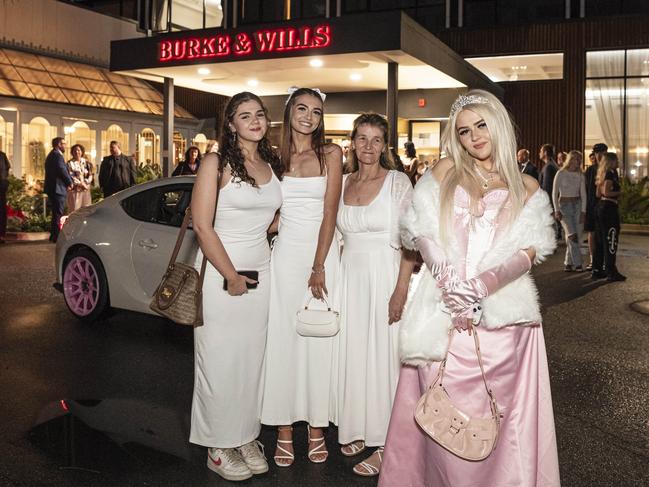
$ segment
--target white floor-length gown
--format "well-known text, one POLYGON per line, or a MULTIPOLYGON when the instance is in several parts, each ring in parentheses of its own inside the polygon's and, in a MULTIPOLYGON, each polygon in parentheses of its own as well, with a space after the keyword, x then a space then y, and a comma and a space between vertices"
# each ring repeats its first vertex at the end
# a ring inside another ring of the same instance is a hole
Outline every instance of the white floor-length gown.
MULTIPOLYGON (((204 325, 196 328, 194 334, 195 354, 195 377, 191 419, 190 442, 210 447, 228 448, 237 447, 256 439, 260 432, 261 382, 266 340, 270 286, 269 267, 270 251, 267 239, 267 230, 281 204, 281 189, 279 181, 273 173, 270 182, 256 188, 247 183, 230 181, 220 192, 214 227, 236 269, 259 271, 258 287, 241 296, 230 296, 223 288, 224 279, 214 267, 208 263, 203 288, 203 309, 204 325)), ((203 255, 200 251, 197 260, 199 266, 203 255)))
MULTIPOLYGON (((296 333, 296 313, 311 295, 307 285, 311 272, 324 210, 324 199, 327 187, 327 177, 285 177, 282 182, 283 202, 280 214, 279 234, 273 248, 271 262, 271 291, 262 414, 262 423, 270 425, 288 425, 298 421, 307 421, 312 427, 327 427, 330 421, 336 423, 335 389, 331 386, 339 337, 302 337, 296 333)), ((337 304, 336 289, 339 259, 338 244, 334 238, 325 262, 325 276, 329 304, 335 308, 337 304)), ((312 304, 316 307, 324 305, 313 300, 312 304)))
POLYGON ((388 325, 388 304, 397 282, 401 253, 392 243, 392 234, 395 221, 398 217, 392 189, 395 183, 412 189, 406 175, 391 170, 386 177, 380 192, 370 204, 363 206, 346 206, 343 201, 345 180, 338 214, 337 225, 343 237, 340 286, 341 320, 338 385, 339 423, 339 443, 344 444, 363 439, 368 446, 384 446, 392 405, 396 390, 400 367, 398 352, 398 323, 388 325))

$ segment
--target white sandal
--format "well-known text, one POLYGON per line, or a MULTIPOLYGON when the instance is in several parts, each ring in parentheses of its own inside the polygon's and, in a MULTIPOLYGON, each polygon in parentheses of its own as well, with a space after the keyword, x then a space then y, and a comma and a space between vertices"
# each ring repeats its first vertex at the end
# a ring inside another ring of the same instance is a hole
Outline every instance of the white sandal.
POLYGON ((366 477, 371 477, 378 476, 380 472, 380 468, 382 463, 382 457, 384 449, 383 447, 379 447, 368 459, 375 455, 378 455, 379 463, 378 467, 365 461, 360 462, 354 466, 353 471, 355 474, 366 477))
POLYGON ((355 456, 361 453, 366 450, 366 446, 363 440, 356 440, 341 447, 341 452, 344 456, 349 457, 355 456))
POLYGON ((310 443, 315 442, 320 442, 318 445, 308 451, 308 459, 313 463, 319 464, 323 463, 327 460, 329 452, 326 447, 326 443, 324 435, 324 432, 322 432, 323 436, 318 438, 311 438, 311 430, 309 425, 307 425, 308 431, 308 439, 310 443), (324 455, 324 458, 321 459, 315 458, 315 455, 324 455))
POLYGON ((276 449, 283 453, 279 455, 274 455, 274 460, 275 464, 279 467, 287 467, 291 466, 294 462, 295 457, 294 453, 281 446, 281 444, 292 444, 294 440, 283 440, 279 439, 279 431, 284 430, 290 430, 292 433, 293 427, 281 428, 281 430, 278 426, 278 437, 277 442, 276 449), (289 462, 285 463, 279 462, 278 460, 286 460, 289 462))

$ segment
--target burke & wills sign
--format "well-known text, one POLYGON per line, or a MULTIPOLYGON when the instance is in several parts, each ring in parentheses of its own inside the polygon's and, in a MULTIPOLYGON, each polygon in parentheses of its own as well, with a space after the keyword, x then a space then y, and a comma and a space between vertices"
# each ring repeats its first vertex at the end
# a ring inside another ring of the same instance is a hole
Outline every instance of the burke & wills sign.
POLYGON ((203 37, 192 37, 174 40, 165 40, 160 42, 158 59, 163 62, 184 60, 218 58, 232 56, 246 56, 255 53, 266 53, 310 49, 317 49, 329 46, 331 42, 331 27, 325 24, 315 26, 291 27, 256 31, 251 33, 245 32, 230 34, 221 34, 203 37))

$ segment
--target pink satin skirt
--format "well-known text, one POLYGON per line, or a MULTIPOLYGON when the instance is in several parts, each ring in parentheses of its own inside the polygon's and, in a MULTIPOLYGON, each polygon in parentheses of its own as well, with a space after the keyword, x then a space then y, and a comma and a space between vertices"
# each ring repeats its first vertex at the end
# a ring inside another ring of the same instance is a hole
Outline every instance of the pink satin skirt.
MULTIPOLYGON (((487 459, 477 462, 463 460, 441 447, 420 430, 413 417, 415 406, 420 397, 436 376, 439 363, 422 368, 402 366, 390 422, 378 487, 560 487, 557 449, 547 361, 543 332, 540 325, 530 326, 511 326, 495 330, 479 329, 479 336, 486 376, 503 416, 496 448, 487 459)), ((472 416, 490 416, 490 410, 475 351, 473 338, 465 332, 455 333, 449 351, 444 379, 444 386, 455 405, 472 416)))

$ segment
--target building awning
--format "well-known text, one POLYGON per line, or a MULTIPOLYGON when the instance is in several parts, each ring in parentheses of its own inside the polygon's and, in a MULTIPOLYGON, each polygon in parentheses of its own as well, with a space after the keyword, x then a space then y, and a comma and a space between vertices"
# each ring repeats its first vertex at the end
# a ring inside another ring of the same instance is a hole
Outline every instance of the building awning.
POLYGON ((325 19, 312 19, 244 26, 234 29, 219 28, 177 32, 146 38, 112 41, 110 71, 159 81, 163 78, 173 78, 176 85, 229 96, 246 89, 263 96, 285 94, 289 86, 313 86, 328 92, 387 90, 388 63, 398 63, 398 86, 400 90, 447 88, 484 88, 501 97, 503 90, 402 11, 368 13, 325 19))
MULTIPOLYGON (((110 72, 108 69, 66 60, 4 48, 0 48, 0 95, 48 102, 52 102, 142 113, 159 116, 163 114, 163 96, 145 81, 132 77, 110 72)), ((177 104, 174 111, 176 117, 194 119, 192 115, 177 104)))

